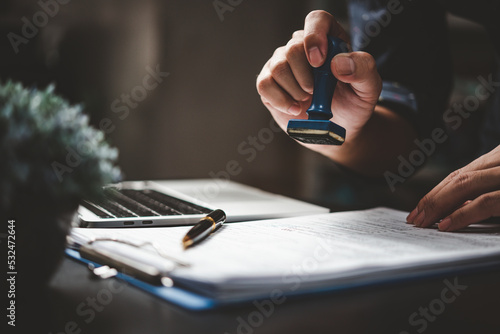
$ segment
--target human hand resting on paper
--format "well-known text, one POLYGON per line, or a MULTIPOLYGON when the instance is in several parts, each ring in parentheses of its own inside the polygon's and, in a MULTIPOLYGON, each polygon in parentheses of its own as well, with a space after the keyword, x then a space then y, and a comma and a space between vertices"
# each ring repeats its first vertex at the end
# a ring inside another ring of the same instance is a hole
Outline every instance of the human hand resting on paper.
MULTIPOLYGON (((263 102, 281 128, 285 131, 290 119, 307 119, 306 111, 310 105, 313 91, 313 80, 312 67, 321 66, 324 62, 327 49, 327 35, 338 37, 345 41, 349 41, 347 34, 331 14, 324 11, 313 11, 306 16, 304 30, 296 31, 289 42, 285 45, 276 49, 272 57, 267 61, 257 79, 256 86, 263 102)), ((336 87, 332 103, 333 116, 332 121, 344 127, 349 139, 344 146, 354 142, 358 134, 371 117, 381 91, 382 81, 377 71, 374 58, 370 54, 363 52, 354 52, 336 55, 331 63, 331 71, 339 81, 336 87)), ((338 150, 343 148, 321 145, 311 145, 303 144, 308 148, 332 157, 331 150, 338 150)))
POLYGON ((421 227, 427 227, 441 220, 438 227, 442 231, 454 231, 489 218, 500 216, 500 145, 493 150, 475 160, 468 165, 452 173, 421 199, 417 206, 407 217, 407 221, 421 227))

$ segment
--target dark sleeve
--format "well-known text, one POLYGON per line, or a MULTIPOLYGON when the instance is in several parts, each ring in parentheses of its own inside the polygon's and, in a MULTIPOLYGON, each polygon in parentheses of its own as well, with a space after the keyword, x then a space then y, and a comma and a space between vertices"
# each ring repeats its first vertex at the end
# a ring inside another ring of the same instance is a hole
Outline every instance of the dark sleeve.
POLYGON ((453 14, 482 25, 486 30, 490 36, 497 55, 497 57, 500 53, 500 1, 496 0, 439 0, 439 3, 448 11, 453 14))
POLYGON ((452 73, 445 12, 442 6, 431 0, 408 1, 404 0, 351 0, 349 6, 352 47, 354 51, 366 51, 375 58, 378 70, 384 83, 379 103, 402 115, 413 125, 421 137, 427 136, 432 129, 442 125, 442 115, 447 105, 451 87, 452 73))
POLYGON ((478 152, 479 155, 485 154, 493 149, 500 144, 500 89, 497 89, 500 85, 500 1, 496 0, 439 0, 442 6, 455 15, 471 20, 483 26, 488 33, 495 51, 495 63, 496 67, 493 72, 482 77, 479 83, 484 86, 487 92, 491 93, 491 96, 487 102, 482 125, 479 129, 479 135, 481 142, 481 146, 478 152))

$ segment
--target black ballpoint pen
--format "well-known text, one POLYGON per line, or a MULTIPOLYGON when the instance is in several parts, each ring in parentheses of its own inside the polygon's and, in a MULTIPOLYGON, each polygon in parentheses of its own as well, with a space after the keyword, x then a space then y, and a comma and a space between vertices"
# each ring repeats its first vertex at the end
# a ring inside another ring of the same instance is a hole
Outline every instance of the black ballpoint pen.
POLYGON ((188 231, 182 241, 184 248, 188 248, 194 244, 199 242, 205 238, 223 224, 226 219, 226 215, 224 211, 217 209, 208 214, 207 216, 202 219, 188 231))

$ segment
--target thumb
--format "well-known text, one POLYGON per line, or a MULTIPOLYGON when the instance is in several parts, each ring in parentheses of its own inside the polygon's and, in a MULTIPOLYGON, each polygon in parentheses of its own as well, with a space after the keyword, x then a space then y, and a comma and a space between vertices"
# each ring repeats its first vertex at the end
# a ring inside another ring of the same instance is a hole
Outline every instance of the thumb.
POLYGON ((358 96, 364 100, 368 100, 375 103, 379 97, 382 87, 382 80, 377 70, 374 58, 369 54, 365 52, 354 52, 350 53, 341 53, 334 57, 331 64, 331 69, 334 76, 340 81, 351 85, 352 89, 358 96))
POLYGON ((327 35, 336 36, 345 41, 349 41, 349 38, 342 27, 330 13, 320 10, 309 12, 305 20, 304 27, 304 45, 307 58, 312 67, 318 67, 324 64, 328 49, 328 44, 327 35))

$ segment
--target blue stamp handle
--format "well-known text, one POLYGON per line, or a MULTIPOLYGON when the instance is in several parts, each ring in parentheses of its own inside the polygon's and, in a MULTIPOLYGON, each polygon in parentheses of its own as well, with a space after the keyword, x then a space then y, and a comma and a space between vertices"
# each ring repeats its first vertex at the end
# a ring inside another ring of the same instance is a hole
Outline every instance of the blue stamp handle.
POLYGON ((336 85, 338 80, 334 76, 331 71, 331 62, 335 55, 348 51, 346 42, 336 37, 327 36, 328 40, 328 49, 326 59, 323 65, 313 69, 314 83, 314 88, 311 106, 309 108, 307 112, 309 120, 329 120, 333 115, 331 111, 331 104, 336 85))

